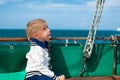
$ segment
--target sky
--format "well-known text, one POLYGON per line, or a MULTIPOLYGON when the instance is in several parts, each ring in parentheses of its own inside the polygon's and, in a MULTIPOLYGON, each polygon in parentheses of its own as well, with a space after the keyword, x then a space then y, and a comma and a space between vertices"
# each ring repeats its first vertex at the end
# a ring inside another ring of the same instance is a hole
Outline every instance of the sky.
MULTIPOLYGON (((25 29, 28 22, 34 19, 44 19, 47 23, 50 29, 63 29, 82 30, 89 30, 91 26, 94 14, 96 4, 96 0, 0 0, 0 29, 25 29)), ((105 4, 103 10, 102 16, 101 17, 100 24, 98 30, 117 30, 117 28, 120 28, 120 0, 105 0, 105 4)))

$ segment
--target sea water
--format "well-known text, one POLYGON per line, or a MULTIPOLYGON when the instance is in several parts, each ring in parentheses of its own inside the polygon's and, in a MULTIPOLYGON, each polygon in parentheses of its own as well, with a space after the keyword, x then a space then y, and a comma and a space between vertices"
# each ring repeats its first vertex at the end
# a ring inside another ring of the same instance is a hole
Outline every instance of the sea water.
MULTIPOLYGON (((54 37, 87 37, 88 35, 89 30, 51 30, 51 36, 54 37)), ((24 29, 0 29, 0 36, 1 38, 6 37, 26 37, 26 34, 24 29)), ((110 30, 98 30, 96 34, 97 37, 108 37, 112 35, 120 35, 120 31, 116 31, 112 30, 114 31, 110 30)))
MULTIPOLYGON (((54 37, 87 37, 89 32, 89 30, 51 30, 51 36, 54 37)), ((15 38, 26 37, 25 29, 0 29, 0 38, 15 38)), ((110 30, 112 31, 108 30, 98 30, 96 34, 96 37, 110 37, 111 35, 116 36, 116 35, 120 35, 120 32, 118 31, 116 31, 112 30, 114 31, 110 30)), ((101 44, 101 42, 105 42, 106 43, 110 41, 99 41, 101 44)), ((80 42, 84 42, 86 41, 82 41, 80 42)))

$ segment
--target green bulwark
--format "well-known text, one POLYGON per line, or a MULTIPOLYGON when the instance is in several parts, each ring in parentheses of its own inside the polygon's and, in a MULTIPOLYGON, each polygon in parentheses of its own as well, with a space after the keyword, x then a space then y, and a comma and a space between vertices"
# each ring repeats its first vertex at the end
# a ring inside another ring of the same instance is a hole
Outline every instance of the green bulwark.
MULTIPOLYGON (((53 67, 53 71, 57 74, 64 74, 67 78, 72 77, 80 77, 80 72, 82 68, 83 60, 83 51, 84 45, 74 44, 68 44, 66 47, 65 44, 59 44, 61 43, 56 44, 52 43, 51 45, 50 43, 50 51, 51 59, 51 63, 53 67)), ((12 47, 5 45, 1 45, 0 48, 0 80, 24 80, 25 75, 25 71, 26 61, 27 61, 25 57, 26 54, 29 50, 29 46, 27 45, 20 45, 10 46, 12 47)), ((87 63, 87 68, 85 74, 84 72, 84 77, 89 76, 112 76, 113 74, 114 55, 114 46, 111 46, 111 44, 95 44, 94 47, 93 52, 91 57, 87 63)), ((116 75, 120 75, 120 48, 118 44, 117 47, 117 54, 116 58, 117 60, 116 71, 116 75)))

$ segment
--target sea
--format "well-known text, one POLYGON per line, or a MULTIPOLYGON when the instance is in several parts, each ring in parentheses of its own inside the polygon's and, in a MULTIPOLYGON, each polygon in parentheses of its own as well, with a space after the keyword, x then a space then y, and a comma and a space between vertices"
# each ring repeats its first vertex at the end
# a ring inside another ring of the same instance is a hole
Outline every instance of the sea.
MULTIPOLYGON (((89 30, 51 30, 51 36, 54 37, 87 37, 88 36, 89 30)), ((26 37, 25 29, 0 29, 0 38, 15 38, 26 37)), ((96 34, 96 37, 110 37, 111 35, 115 36, 119 36, 120 35, 120 31, 110 30, 98 30, 96 34)), ((100 41, 101 44, 101 42, 105 42, 105 43, 110 41, 100 41)), ((84 40, 83 42, 85 42, 84 40)))

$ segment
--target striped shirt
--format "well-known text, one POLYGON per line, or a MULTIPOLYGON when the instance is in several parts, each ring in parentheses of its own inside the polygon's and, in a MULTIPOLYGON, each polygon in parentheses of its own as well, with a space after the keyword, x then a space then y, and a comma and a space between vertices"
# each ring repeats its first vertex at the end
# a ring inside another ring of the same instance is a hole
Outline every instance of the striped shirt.
POLYGON ((53 80, 57 79, 56 78, 56 76, 53 71, 52 72, 50 68, 49 65, 50 67, 49 63, 50 59, 48 51, 48 46, 47 42, 44 43, 33 38, 32 38, 30 42, 31 44, 30 50, 26 55, 27 60, 26 73, 26 78, 36 75, 41 75, 39 76, 44 75, 45 75, 49 77, 53 78, 53 80))

